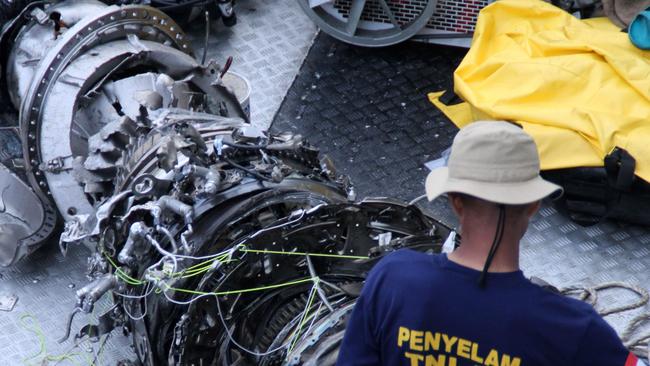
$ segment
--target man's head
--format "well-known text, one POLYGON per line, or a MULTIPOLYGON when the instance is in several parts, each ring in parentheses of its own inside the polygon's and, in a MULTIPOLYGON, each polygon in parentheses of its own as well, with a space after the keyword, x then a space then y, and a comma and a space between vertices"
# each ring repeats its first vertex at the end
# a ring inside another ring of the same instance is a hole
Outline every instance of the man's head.
POLYGON ((426 191, 429 201, 444 193, 455 192, 470 195, 491 202, 509 205, 520 205, 538 201, 552 194, 561 192, 562 188, 543 179, 539 176, 540 164, 536 145, 533 139, 519 127, 511 123, 500 121, 477 121, 461 129, 454 139, 447 166, 431 171, 426 181, 426 191))
POLYGON ((459 218, 463 231, 463 246, 467 241, 474 248, 473 257, 479 256, 484 259, 483 271, 479 283, 484 286, 486 274, 501 242, 510 243, 509 250, 501 255, 518 259, 518 242, 525 233, 530 219, 539 208, 540 200, 552 194, 561 192, 561 187, 542 179, 540 175, 540 165, 537 148, 532 138, 516 125, 500 121, 492 122, 475 122, 461 129, 454 139, 447 166, 433 170, 426 179, 426 191, 429 201, 444 193, 449 193, 451 206, 459 218))
MULTIPOLYGON (((467 194, 450 192, 448 195, 451 207, 458 218, 461 227, 467 229, 463 231, 463 235, 493 235, 495 227, 497 227, 499 214, 499 204, 481 199, 467 194)), ((516 205, 503 205, 505 212, 505 220, 508 226, 504 232, 504 240, 510 242, 517 242, 522 238, 526 231, 530 220, 534 214, 539 210, 541 200, 529 203, 516 205)), ((490 242, 486 242, 486 247, 490 242)))

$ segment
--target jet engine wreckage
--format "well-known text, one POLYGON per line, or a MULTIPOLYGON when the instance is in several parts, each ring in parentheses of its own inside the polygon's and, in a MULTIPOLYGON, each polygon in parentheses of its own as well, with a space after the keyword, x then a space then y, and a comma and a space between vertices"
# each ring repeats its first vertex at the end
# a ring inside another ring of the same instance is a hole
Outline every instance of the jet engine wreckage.
MULTIPOLYGON (((109 5, 93 0, 59 2, 25 1, 0 15, 4 22, 0 36, 2 97, 5 109, 0 115, 0 266, 10 266, 56 238, 63 253, 76 244, 90 248, 87 273, 89 283, 76 291, 76 302, 66 323, 61 342, 71 338, 99 340, 117 332, 130 336, 140 365, 216 365, 334 365, 349 315, 369 270, 386 254, 403 247, 431 253, 440 252, 444 241, 455 244, 451 229, 411 204, 384 198, 358 200, 351 181, 337 172, 333 163, 300 135, 289 133, 269 134, 254 127, 249 121, 247 80, 228 70, 232 60, 197 62, 190 41, 173 19, 156 8, 140 5, 109 5), (93 312, 107 297, 111 306, 92 324, 73 326, 76 314, 93 312)), ((645 352, 645 337, 626 340, 626 345, 637 352, 645 352)), ((579 293, 587 300, 592 292, 570 287, 566 293, 579 293)), ((641 301, 624 309, 641 306, 648 300, 640 290, 641 301)))
POLYGON ((85 244, 93 252, 88 262, 89 284, 78 290, 76 306, 69 317, 64 341, 68 336, 97 338, 118 330, 131 335, 138 359, 144 365, 255 364, 334 364, 347 319, 369 269, 386 253, 405 247, 436 253, 452 231, 414 206, 387 199, 368 199, 357 202, 352 184, 302 136, 286 133, 270 135, 251 126, 245 107, 245 93, 232 88, 247 83, 227 69, 230 63, 199 63, 193 56, 188 38, 170 17, 153 8, 139 5, 111 6, 92 0, 57 2, 32 2, 4 26, 0 43, 9 53, 2 59, 3 84, 18 115, 18 125, 3 128, 3 141, 20 141, 22 153, 4 151, 0 175, 3 202, 0 265, 9 266, 32 252, 61 230, 60 249, 65 252, 70 245, 85 244), (71 329, 75 314, 91 312, 103 296, 112 297, 112 307, 80 330, 71 329))

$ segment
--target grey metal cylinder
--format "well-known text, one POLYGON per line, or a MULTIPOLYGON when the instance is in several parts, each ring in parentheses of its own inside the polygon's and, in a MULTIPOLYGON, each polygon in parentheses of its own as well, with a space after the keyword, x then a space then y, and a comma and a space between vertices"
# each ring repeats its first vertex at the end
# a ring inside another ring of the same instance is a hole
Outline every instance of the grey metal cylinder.
POLYGON ((55 4, 44 10, 37 8, 31 12, 32 21, 20 31, 9 54, 6 73, 9 95, 15 108, 19 109, 21 102, 28 91, 40 62, 46 55, 61 39, 61 30, 56 31, 63 23, 68 28, 73 26, 85 17, 104 9, 108 6, 100 1, 92 0, 74 0, 55 4), (51 17, 58 13, 60 17, 59 24, 55 24, 51 17))

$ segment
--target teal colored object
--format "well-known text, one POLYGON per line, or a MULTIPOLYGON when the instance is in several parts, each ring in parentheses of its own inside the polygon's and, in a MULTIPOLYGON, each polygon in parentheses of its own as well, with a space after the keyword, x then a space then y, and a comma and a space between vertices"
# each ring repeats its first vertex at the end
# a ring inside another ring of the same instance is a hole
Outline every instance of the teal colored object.
POLYGON ((644 50, 650 50, 650 7, 644 11, 640 12, 630 24, 628 32, 631 42, 637 47, 644 50))

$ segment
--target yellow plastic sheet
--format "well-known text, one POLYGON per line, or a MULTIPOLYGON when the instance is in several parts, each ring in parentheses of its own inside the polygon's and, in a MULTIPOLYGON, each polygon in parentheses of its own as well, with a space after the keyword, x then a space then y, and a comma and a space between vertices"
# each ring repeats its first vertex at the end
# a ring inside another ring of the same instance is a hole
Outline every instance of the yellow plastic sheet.
POLYGON ((539 0, 500 0, 483 9, 479 16, 471 49, 454 74, 455 92, 468 103, 446 107, 438 99, 441 93, 431 93, 428 98, 459 127, 478 119, 494 119, 515 121, 534 137, 538 146, 543 169, 552 169, 589 166, 602 166, 604 157, 618 146, 628 151, 637 160, 636 175, 650 182, 650 52, 635 48, 624 33, 604 18, 581 21, 556 7, 539 0))

